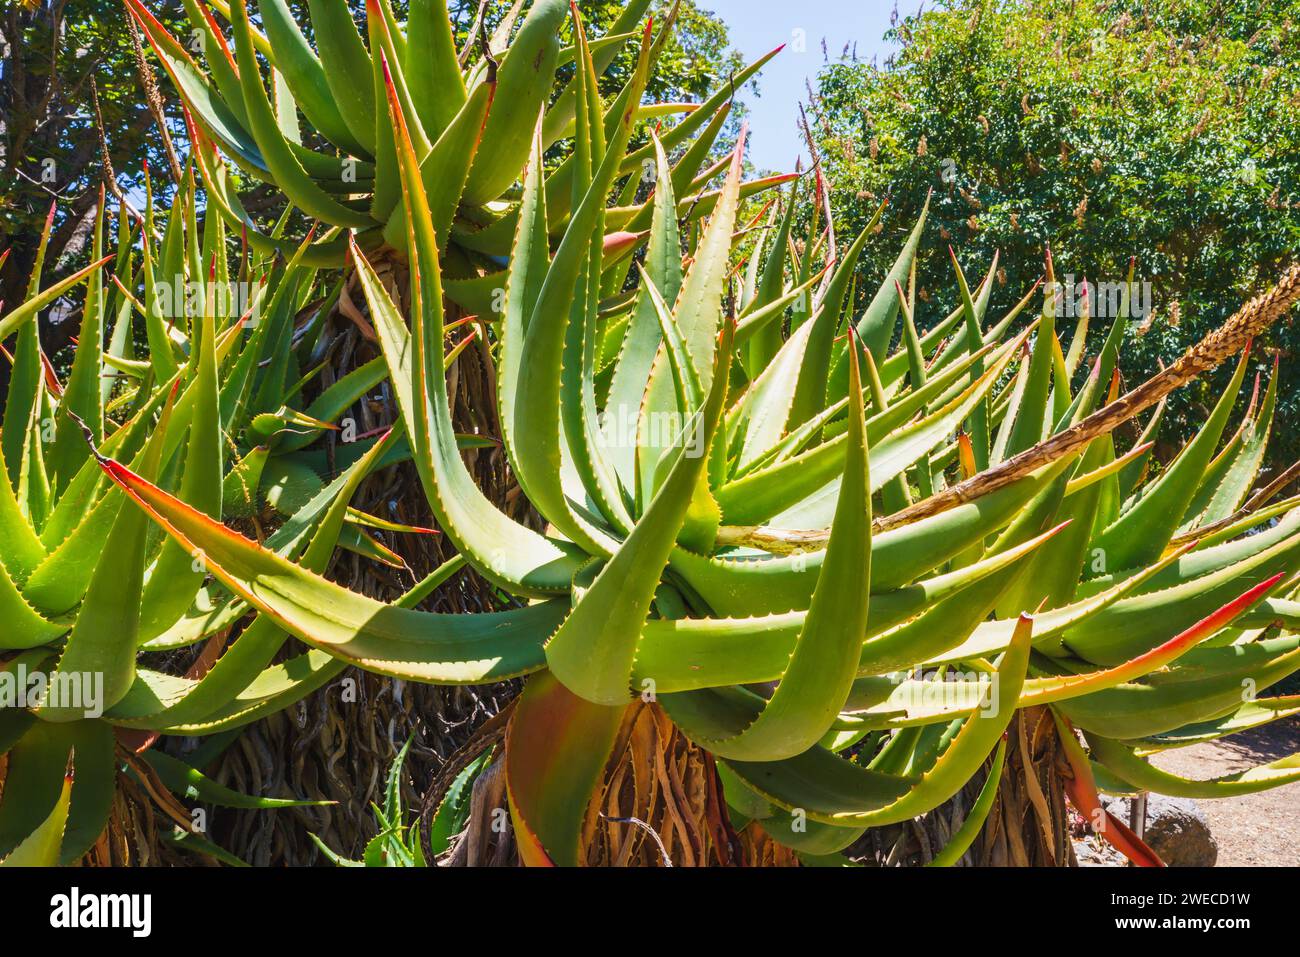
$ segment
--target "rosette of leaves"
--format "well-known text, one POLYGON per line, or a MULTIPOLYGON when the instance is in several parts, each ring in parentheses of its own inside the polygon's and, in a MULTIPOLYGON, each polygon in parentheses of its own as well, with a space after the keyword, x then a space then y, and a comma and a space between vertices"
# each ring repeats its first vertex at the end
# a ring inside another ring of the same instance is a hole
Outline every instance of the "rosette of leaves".
MULTIPOLYGON (((139 0, 125 0, 184 101, 203 179, 214 208, 255 245, 283 249, 283 240, 260 232, 241 202, 227 161, 248 179, 276 186, 287 202, 328 228, 328 234, 308 247, 303 261, 342 265, 350 241, 342 231, 355 231, 357 243, 374 255, 389 247, 405 255, 406 235, 395 133, 390 122, 382 60, 399 99, 438 239, 447 295, 469 313, 486 316, 496 313, 520 208, 518 182, 528 158, 540 110, 544 146, 563 145, 574 137, 578 80, 560 81, 558 71, 574 63, 575 49, 560 37, 571 6, 567 0, 515 4, 491 34, 472 35, 458 52, 445 0, 415 0, 405 23, 398 23, 386 0, 367 0, 364 27, 360 31, 345 0, 311 0, 308 22, 298 24, 285 0, 258 0, 260 30, 253 25, 248 0, 185 0, 196 43, 184 43, 169 34, 139 0)), ((685 211, 697 218, 707 214, 719 197, 709 189, 711 149, 730 112, 732 92, 751 78, 776 50, 748 66, 702 103, 640 103, 640 91, 629 85, 605 106, 605 128, 612 131, 626 110, 651 123, 682 115, 663 135, 666 146, 684 150, 672 174, 685 211)), ((673 3, 659 22, 641 24, 651 0, 628 2, 605 36, 591 44, 592 64, 603 74, 626 47, 641 40, 640 67, 651 68, 671 37, 679 6, 673 3)), ((619 167, 627 182, 604 220, 611 246, 626 254, 631 241, 648 227, 651 208, 638 200, 639 173, 654 161, 647 143, 620 154, 619 167)), ((549 179, 546 200, 556 239, 571 214, 579 175, 576 158, 567 155, 549 179)), ((778 176, 745 184, 747 195, 783 180, 778 176)))
MULTIPOLYGON (((1300 669, 1294 577, 1300 568, 1300 513, 1253 488, 1275 401, 1276 375, 1235 432, 1228 427, 1249 366, 1248 341, 1300 298, 1300 269, 1160 375, 1121 396, 1114 382, 1123 317, 1102 343, 1089 345, 1086 319, 1062 347, 1050 261, 1041 314, 1015 331, 1034 289, 1005 318, 985 321, 992 273, 972 291, 957 268, 963 306, 920 335, 908 286, 921 223, 861 315, 850 311, 857 259, 872 234, 870 226, 832 257, 833 230, 792 244, 790 208, 757 230, 738 228, 743 132, 706 225, 692 231, 684 257, 674 179, 663 143, 657 143, 653 212, 635 287, 610 286, 606 198, 616 187, 637 111, 627 107, 610 127, 594 91, 595 59, 579 28, 573 199, 560 230, 552 225, 544 165, 545 114, 538 110, 514 234, 495 356, 501 438, 520 486, 547 524, 541 533, 502 514, 474 484, 455 445, 443 366, 446 291, 438 231, 404 99, 392 71, 381 70, 395 141, 410 278, 409 325, 357 243, 352 252, 421 481, 437 521, 469 567, 520 602, 490 614, 433 614, 358 595, 225 526, 111 458, 102 467, 185 550, 201 549, 214 576, 321 656, 410 681, 471 684, 528 676, 503 740, 507 790, 521 858, 532 865, 581 862, 580 837, 627 711, 650 699, 715 759, 731 812, 818 863, 848 846, 867 828, 905 821, 941 805, 1003 753, 1003 734, 1018 708, 1051 707, 1072 762, 1071 795, 1083 812, 1098 812, 1098 787, 1228 795, 1300 778, 1294 757, 1221 780, 1191 783, 1156 770, 1146 759, 1154 750, 1212 738, 1296 712, 1300 702, 1252 695, 1300 669), (1202 371, 1235 356, 1238 372, 1197 436, 1160 469, 1149 460, 1158 411, 1133 445, 1116 430, 1202 371)), ((1121 823, 1096 813, 1095 824, 1139 863, 1159 862, 1121 823)), ((981 823, 974 817, 939 858, 958 859, 981 823)))
MULTIPOLYGON (((361 481, 377 469, 410 456, 398 433, 364 436, 340 447, 331 472, 315 440, 387 373, 382 360, 365 365, 305 402, 301 390, 325 362, 324 312, 334 295, 300 259, 246 254, 230 269, 222 220, 211 216, 198 228, 193 177, 185 178, 165 222, 150 201, 139 224, 120 211, 116 254, 104 256, 106 211, 102 199, 94 230, 92 264, 59 283, 41 290, 39 259, 24 302, 0 318, 0 340, 13 338, 12 373, 0 434, 0 758, 4 764, 0 819, 0 856, 30 862, 39 843, 43 863, 76 861, 99 839, 108 818, 119 773, 131 774, 188 830, 188 812, 165 793, 243 807, 285 807, 300 802, 246 797, 223 787, 153 746, 160 733, 205 735, 234 729, 295 702, 341 670, 335 658, 290 653, 288 633, 211 578, 203 552, 161 536, 105 475, 96 456, 112 454, 201 514, 256 530, 265 549, 320 573, 340 545, 391 562, 374 530, 416 531, 348 507, 361 481), (42 353, 36 328, 43 310, 84 284, 77 344, 65 378, 42 353)), ((422 584, 423 595, 456 566, 422 584)))
MULTIPOLYGON (((366 843, 361 859, 351 860, 332 850, 314 834, 310 835, 317 847, 337 867, 430 867, 420 835, 420 821, 411 819, 401 795, 401 782, 406 758, 411 744, 409 739, 398 753, 389 769, 385 781, 383 806, 372 805, 377 834, 366 843)), ((436 811, 430 818, 427 844, 430 853, 436 856, 447 850, 452 837, 464 829, 470 817, 471 786, 490 760, 492 754, 484 753, 455 775, 436 811)))

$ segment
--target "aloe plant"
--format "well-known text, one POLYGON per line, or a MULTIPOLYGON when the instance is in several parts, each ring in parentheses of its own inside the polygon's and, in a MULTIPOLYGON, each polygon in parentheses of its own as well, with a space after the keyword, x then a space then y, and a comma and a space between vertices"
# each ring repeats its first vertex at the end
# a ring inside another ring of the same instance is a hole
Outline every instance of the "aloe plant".
MULTIPOLYGON (((399 24, 385 0, 367 0, 364 30, 359 30, 345 0, 311 0, 309 25, 299 26, 284 0, 259 0, 260 31, 253 25, 247 0, 186 0, 185 7, 203 52, 200 62, 148 12, 141 0, 124 0, 182 97, 204 181, 214 208, 257 247, 287 249, 282 238, 261 232, 245 211, 223 152, 245 177, 277 186, 287 202, 329 229, 303 253, 305 263, 342 265, 351 238, 372 253, 392 248, 404 254, 406 238, 395 135, 389 120, 384 69, 402 106, 446 269, 444 292, 468 312, 484 317, 496 311, 507 276, 499 263, 509 252, 521 205, 516 184, 528 158, 539 111, 544 113, 542 135, 547 147, 573 137, 579 100, 576 78, 560 86, 556 69, 574 61, 575 47, 562 44, 561 33, 570 6, 567 0, 543 0, 515 5, 491 35, 472 36, 458 53, 445 0, 411 2, 408 21, 399 24), (260 55, 270 67, 264 79, 257 60, 260 55)), ((646 120, 683 114, 664 139, 669 146, 693 144, 673 170, 677 189, 691 217, 705 216, 718 197, 707 189, 706 161, 731 107, 730 92, 753 76, 775 51, 752 63, 704 103, 641 104, 630 86, 605 106, 604 129, 613 130, 625 109, 646 120)), ((604 72, 633 39, 651 0, 633 0, 592 48, 593 66, 604 72)), ((636 202, 636 175, 605 219, 611 245, 623 247, 649 223, 649 208, 636 202)), ((547 203, 556 237, 572 211, 577 158, 568 157, 549 180, 547 203)), ((673 3, 659 23, 644 25, 642 59, 653 65, 670 36, 679 4, 673 3)), ((619 156, 621 174, 636 173, 654 160, 646 144, 619 156)), ((774 176, 745 184, 749 195, 789 178, 774 176)))
MULTIPOLYGON (((1268 488, 1252 495, 1276 398, 1276 374, 1235 433, 1228 428, 1249 367, 1248 341, 1300 298, 1298 269, 1159 376, 1120 396, 1115 373, 1127 318, 1123 310, 1090 362, 1086 317, 1063 349, 1050 259, 1040 316, 1014 332, 1035 291, 996 323, 986 320, 996 262, 973 291, 953 258, 961 307, 921 335, 909 282, 923 219, 860 317, 850 313, 856 262, 872 227, 835 254, 833 227, 797 246, 781 216, 754 232, 738 226, 744 133, 684 258, 677 182, 664 142, 651 138, 655 184, 637 279, 625 293, 626 249, 610 249, 608 196, 620 186, 650 59, 648 40, 618 110, 606 110, 595 91, 598 58, 575 20, 574 151, 560 172, 545 173, 548 113, 536 103, 494 347, 501 438, 520 487, 547 524, 540 533, 495 509, 471 478, 457 449, 444 373, 445 297, 454 299, 443 195, 426 181, 419 106, 403 88, 401 47, 380 38, 374 87, 384 95, 399 185, 392 214, 409 261, 409 320, 375 273, 359 230, 348 242, 420 480, 439 525, 471 568, 520 602, 486 615, 415 611, 413 593, 391 606, 332 583, 306 564, 240 534, 109 453, 97 460, 109 476, 188 553, 197 550, 231 595, 311 646, 296 687, 345 662, 410 681, 471 684, 528 676, 503 740, 507 790, 521 858, 532 865, 581 862, 581 829, 628 711, 650 700, 715 759, 732 813, 818 863, 853 843, 867 828, 905 821, 941 805, 1003 753, 1002 737, 1017 708, 1050 707, 1072 763, 1071 797, 1102 832, 1142 864, 1159 861, 1097 802, 1098 788, 1228 794, 1300 779, 1295 757, 1225 780, 1189 783, 1153 768, 1149 754, 1300 712, 1296 699, 1253 696, 1300 668, 1294 577, 1300 569, 1300 514, 1268 488), (1121 452, 1117 429, 1203 370, 1235 356, 1238 371, 1198 435, 1162 469, 1149 461, 1158 408, 1142 440, 1121 452), (732 265, 738 248, 751 258, 741 280, 732 265)), ((178 678, 177 694, 202 684, 178 678)))
MULTIPOLYGON (((328 860, 340 867, 425 867, 430 866, 420 834, 419 820, 408 821, 408 811, 400 794, 405 761, 411 744, 409 739, 399 751, 389 769, 385 782, 383 807, 372 805, 377 834, 367 842, 360 860, 349 859, 331 849, 313 833, 310 837, 328 860)), ((428 853, 435 856, 447 850, 453 837, 464 829, 469 820, 471 789, 474 781, 490 760, 491 753, 479 756, 453 777, 429 824, 428 853)))
POLYGON ((285 807, 300 802, 239 796, 150 747, 160 732, 200 735, 231 729, 287 706, 341 670, 300 656, 272 664, 290 636, 264 616, 244 621, 237 640, 225 648, 230 629, 250 611, 210 578, 203 554, 159 535, 104 475, 95 456, 108 453, 128 462, 202 514, 270 530, 263 547, 322 572, 338 545, 387 561, 373 529, 412 530, 348 507, 358 485, 374 470, 410 456, 396 431, 339 446, 338 474, 328 478, 323 453, 310 445, 386 373, 380 361, 360 368, 305 403, 301 390, 323 364, 322 314, 332 297, 300 257, 243 256, 238 270, 229 270, 223 222, 212 216, 198 229, 193 176, 188 176, 164 222, 150 200, 139 224, 120 211, 116 255, 105 255, 106 206, 101 197, 90 265, 44 290, 37 261, 25 302, 0 318, 0 339, 15 334, 11 381, 0 432, 0 690, 0 752, 6 763, 0 807, 0 856, 18 853, 56 804, 71 754, 76 775, 54 849, 65 864, 82 856, 104 830, 119 772, 145 779, 147 789, 245 807, 285 807), (79 337, 68 376, 62 381, 40 349, 36 328, 43 309, 84 282, 79 337), (207 641, 188 681, 174 675, 171 652, 207 641), (137 336, 150 344, 147 356, 134 355, 137 336))

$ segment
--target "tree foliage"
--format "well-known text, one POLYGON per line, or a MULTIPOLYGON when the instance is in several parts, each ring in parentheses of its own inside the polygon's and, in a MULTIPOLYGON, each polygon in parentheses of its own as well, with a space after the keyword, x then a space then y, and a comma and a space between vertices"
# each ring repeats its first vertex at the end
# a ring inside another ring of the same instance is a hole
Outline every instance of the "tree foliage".
MULTIPOLYGON (((921 261, 918 283, 923 290, 951 289, 946 243, 973 272, 1002 252, 994 306, 1011 304, 1040 276, 1049 236, 1059 278, 1123 281, 1130 257, 1137 257, 1137 280, 1151 282, 1153 314, 1128 334, 1129 372, 1145 376, 1217 325, 1250 294, 1267 285, 1300 244, 1300 79, 1300 4, 1292 0, 941 0, 938 8, 897 22, 890 36, 900 48, 884 65, 844 59, 827 64, 819 77, 815 135, 847 231, 864 224, 887 197, 884 231, 898 236, 909 228, 930 190, 930 255, 921 261)), ((1220 384, 1214 379, 1170 401, 1174 422, 1187 429, 1195 407, 1204 412, 1220 384)), ((1300 407, 1284 363, 1280 423, 1297 423, 1300 407)), ((1285 428, 1275 451, 1285 465, 1300 455, 1295 428, 1285 428)), ((1276 329, 1270 342, 1288 356, 1298 340, 1288 324, 1276 329)), ((934 322, 957 303, 935 296, 923 310, 922 321, 934 322)), ((896 243, 875 242, 882 273, 896 243)))
MULTIPOLYGON (((51 275, 58 276, 77 268, 69 261, 87 248, 100 182, 112 172, 118 185, 129 191, 139 179, 145 160, 160 170, 168 164, 152 113, 141 90, 134 47, 120 0, 40 0, 6 4, 0 19, 0 186, 6 201, 0 205, 0 248, 14 250, 0 275, 0 298, 13 302, 21 292, 51 203, 57 202, 56 221, 47 255, 51 275)), ((165 22, 179 22, 180 0, 160 9, 165 22)))

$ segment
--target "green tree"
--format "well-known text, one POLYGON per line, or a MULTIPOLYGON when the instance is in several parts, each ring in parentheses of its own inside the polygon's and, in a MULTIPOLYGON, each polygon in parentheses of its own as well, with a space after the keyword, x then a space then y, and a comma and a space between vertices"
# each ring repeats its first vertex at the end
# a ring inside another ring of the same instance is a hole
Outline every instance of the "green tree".
MULTIPOLYGON (((1138 281, 1150 281, 1153 311, 1124 344, 1129 375, 1145 376, 1217 325, 1251 293, 1263 288, 1300 246, 1300 78, 1300 4, 1293 0, 941 0, 937 9, 898 21, 890 35, 899 50, 882 66, 846 59, 828 63, 820 75, 813 127, 845 229, 861 228, 884 198, 890 201, 868 274, 882 274, 931 191, 928 256, 918 265, 921 290, 951 290, 950 244, 967 272, 980 272, 1002 252, 993 308, 1010 305, 1041 275, 1049 238, 1058 277, 1119 282, 1136 256, 1138 281)), ((1300 457, 1295 371, 1284 364, 1274 464, 1280 467, 1300 457)), ((1183 431, 1211 403, 1221 383, 1211 378, 1170 398, 1173 424, 1183 431)), ((1300 342, 1291 325, 1281 325, 1268 340, 1287 357, 1300 342)), ((936 294, 921 311, 932 322, 956 304, 936 294)))
MULTIPOLYGON (((0 197, 0 252, 9 252, 0 269, 0 301, 11 307, 22 301, 48 214, 54 216, 42 274, 47 288, 87 264, 101 187, 112 207, 123 200, 133 207, 143 205, 143 172, 152 168, 155 196, 163 203, 170 203, 181 142, 173 139, 185 129, 179 110, 169 105, 165 87, 156 87, 156 96, 146 95, 142 76, 154 85, 154 73, 136 42, 121 0, 24 0, 0 6, 0 197), (160 116, 168 134, 160 135, 160 116)), ((82 290, 77 289, 45 309, 38 327, 42 349, 65 375, 71 358, 70 346, 80 326, 82 290)), ((184 17, 181 0, 165 0, 155 11, 162 22, 178 26, 184 17)), ((10 363, 0 360, 0 412, 8 399, 10 363)))
MULTIPOLYGON (((120 0, 30 0, 6 4, 0 16, 0 189, 6 200, 0 207, 0 248, 12 251, 0 274, 0 299, 15 305, 22 292, 51 202, 57 202, 55 225, 47 255, 47 275, 52 281, 84 264, 100 183, 110 179, 127 192, 138 182, 146 160, 158 170, 169 166, 164 142, 158 135, 150 106, 141 92, 134 44, 120 0)), ((178 22, 179 2, 162 5, 158 13, 166 23, 178 22)), ((47 331, 47 352, 67 341, 47 331)))

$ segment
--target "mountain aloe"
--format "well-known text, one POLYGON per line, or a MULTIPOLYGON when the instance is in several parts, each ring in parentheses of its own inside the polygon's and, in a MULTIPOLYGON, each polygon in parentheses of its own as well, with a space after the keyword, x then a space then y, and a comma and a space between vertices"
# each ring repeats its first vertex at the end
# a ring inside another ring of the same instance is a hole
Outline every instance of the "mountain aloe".
MULTIPOLYGON (((410 2, 408 20, 399 24, 386 0, 367 0, 365 25, 359 30, 346 0, 310 0, 309 23, 297 24, 285 0, 258 0, 259 30, 249 0, 184 0, 197 43, 182 44, 152 15, 142 0, 124 0, 184 101, 202 174, 213 208, 256 247, 289 250, 282 238, 260 231, 245 211, 227 160, 246 178, 274 185, 286 201, 329 230, 303 253, 305 263, 342 265, 352 232, 367 252, 407 249, 396 140, 388 115, 386 82, 390 82, 403 110, 446 272, 444 292, 469 312, 485 317, 496 311, 507 276, 500 263, 509 253, 521 206, 516 183, 527 161, 539 112, 546 147, 574 138, 576 113, 583 107, 576 77, 561 85, 557 71, 575 60, 575 47, 562 45, 561 31, 570 10, 568 0, 540 0, 515 6, 492 34, 470 36, 458 52, 445 0, 410 2), (258 57, 265 58, 270 72, 263 78, 258 57)), ((611 100, 597 124, 612 132, 625 109, 642 119, 683 116, 665 137, 669 147, 697 141, 674 168, 674 180, 690 217, 704 216, 719 199, 699 177, 730 108, 731 91, 754 75, 776 50, 751 64, 703 103, 641 104, 630 86, 611 100)), ((603 39, 592 47, 592 64, 603 73, 634 40, 651 0, 627 2, 603 39)), ((555 237, 573 212, 579 159, 570 155, 551 176, 545 197, 555 237)), ((614 247, 645 229, 650 209, 636 202, 634 174, 604 223, 614 247)), ((654 64, 671 35, 680 4, 674 2, 659 21, 642 30, 642 72, 654 64)), ((618 155, 620 174, 637 173, 654 160, 648 143, 618 155)), ((789 178, 776 177, 745 184, 747 195, 789 178)))
POLYGON ((458 52, 444 3, 418 0, 402 25, 384 0, 369 0, 363 38, 344 0, 309 0, 309 31, 275 0, 185 0, 207 70, 135 0, 125 1, 185 103, 193 160, 168 214, 120 215, 116 255, 104 255, 106 214, 101 200, 90 265, 44 290, 38 259, 25 301, 0 318, 0 341, 15 341, 0 444, 0 687, 9 695, 0 709, 0 854, 7 865, 76 861, 102 834, 119 773, 200 801, 275 808, 297 802, 239 796, 152 745, 160 733, 199 736, 235 729, 296 702, 352 664, 394 678, 446 685, 525 678, 494 750, 465 758, 429 828, 405 824, 396 761, 363 863, 426 864, 448 847, 478 769, 502 771, 520 859, 534 865, 587 863, 591 820, 605 814, 612 769, 634 749, 632 722, 646 707, 705 753, 713 822, 776 840, 810 864, 834 863, 867 830, 926 814, 984 775, 979 800, 934 863, 959 861, 994 803, 1015 712, 1043 708, 1060 735, 1072 803, 1137 864, 1160 860, 1102 806, 1099 792, 1233 796, 1300 779, 1297 756, 1210 781, 1185 780, 1152 764, 1151 756, 1300 713, 1300 699, 1256 695, 1300 669, 1300 515, 1273 482, 1256 491, 1277 399, 1278 373, 1251 378, 1250 340, 1300 298, 1299 270, 1154 379, 1120 395, 1118 371, 1128 299, 1099 344, 1084 312, 1071 335, 1058 327, 1060 296, 1049 257, 1038 317, 1026 315, 1037 289, 995 322, 988 315, 997 262, 973 288, 953 255, 957 309, 925 329, 914 274, 925 214, 859 314, 860 257, 880 217, 843 247, 821 215, 825 183, 795 183, 769 214, 742 221, 742 200, 791 177, 742 182, 744 131, 722 164, 707 165, 728 114, 730 87, 696 105, 642 102, 676 12, 638 30, 648 0, 629 3, 607 36, 593 41, 561 0, 537 0, 458 52), (360 483, 378 469, 408 460, 456 557, 388 604, 323 577, 337 548, 401 564, 373 531, 421 531, 349 507, 360 483), (456 434, 446 372, 468 340, 448 346, 471 312, 483 317, 504 457, 541 524, 507 516, 475 482, 460 453, 484 438, 456 434), (1165 395, 1232 357, 1237 370, 1196 436, 1164 464, 1151 459, 1165 395), (313 382, 331 358, 327 318, 352 287, 369 313, 348 312, 381 353, 321 390, 313 382), (39 348, 38 316, 84 282, 79 338, 69 374, 61 378, 39 348), (499 589, 507 607, 478 615, 420 611, 421 600, 463 565, 499 589), (314 443, 383 381, 395 399, 396 422, 325 453, 314 443), (276 186, 289 206, 271 230, 252 222, 235 186, 244 176, 276 186), (625 46, 637 47, 628 82, 606 102, 598 79, 625 46), (803 191, 815 191, 811 232, 797 242, 803 191), (293 207, 318 223, 305 237, 289 237, 293 207), (194 665, 179 675, 169 653, 202 645, 194 665), (1135 443, 1116 429, 1151 411, 1135 443))
MULTIPOLYGON (((1003 754, 1001 740, 1017 708, 1050 707, 1071 762, 1070 795, 1082 811, 1098 810, 1097 788, 1228 794, 1300 778, 1294 757, 1222 781, 1185 782, 1149 764, 1157 750, 1214 738, 1300 711, 1294 699, 1253 696, 1300 669, 1295 593, 1300 563, 1300 513, 1254 488, 1276 399, 1276 372, 1235 433, 1228 429, 1251 366, 1248 342, 1300 297, 1298 270, 1155 379, 1119 396, 1117 372, 1126 307, 1098 346, 1081 319, 1066 352, 1056 322, 1060 295, 1049 258, 1041 314, 1024 322, 1034 290, 998 322, 987 320, 996 262, 973 290, 953 257, 960 307, 921 335, 912 271, 924 220, 860 315, 853 313, 857 259, 872 227, 832 258, 833 230, 793 244, 788 216, 748 229, 739 223, 744 132, 682 256, 682 180, 668 159, 674 129, 645 148, 655 170, 643 236, 611 245, 610 230, 630 223, 607 197, 629 194, 629 151, 655 43, 645 36, 634 76, 609 107, 595 91, 601 57, 575 19, 571 97, 512 98, 527 150, 503 131, 490 168, 470 170, 458 202, 427 171, 441 141, 492 74, 487 56, 459 88, 403 69, 418 42, 448 46, 415 4, 404 36, 380 2, 370 6, 370 73, 345 28, 333 54, 356 60, 349 82, 377 93, 337 107, 353 148, 374 147, 373 194, 336 217, 367 304, 413 461, 437 523, 471 569, 519 601, 485 615, 416 611, 416 592, 390 606, 322 578, 318 565, 239 534, 106 444, 99 465, 188 554, 199 553, 232 598, 311 646, 300 675, 349 663, 404 680, 465 685, 527 675, 504 736, 504 771, 520 857, 529 865, 584 862, 583 832, 630 713, 650 703, 714 758, 732 817, 821 864, 864 833, 936 809, 1003 754), (497 510, 467 472, 453 431, 443 346, 465 256, 456 217, 502 196, 522 169, 522 188, 506 202, 507 261, 503 303, 492 330, 501 439, 518 484, 546 524, 540 532, 497 510), (1123 451, 1117 429, 1202 371, 1235 355, 1238 370, 1199 434, 1163 468, 1152 462, 1149 435, 1123 451), (372 230, 406 255, 410 288, 397 303, 373 267, 372 230), (545 149, 571 123, 554 112, 572 103, 572 155, 548 174, 545 149), (425 81, 456 102, 420 98, 425 81)), ((169 65, 187 100, 210 107, 195 129, 250 165, 274 163, 268 123, 258 120, 257 41, 237 0, 231 4, 238 56, 207 77, 169 65), (245 97, 232 100, 235 69, 245 97)), ((1097 813, 1093 823, 1141 864, 1159 860, 1115 819, 1097 813)), ((553 35, 552 4, 535 3, 514 42, 553 35)), ((310 117, 310 101, 294 86, 315 69, 281 62, 275 41, 269 57, 310 117)), ((311 194, 270 168, 270 176, 309 214, 311 194)), ((951 864, 974 835, 964 828, 938 860, 951 864)), ((168 679, 167 694, 196 694, 204 680, 168 679)), ((561 53, 549 38, 531 54, 548 68, 561 53)))
POLYGON ((203 553, 161 536, 104 474, 96 457, 107 453, 127 462, 201 514, 275 529, 261 541, 264 548, 322 572, 339 544, 372 556, 380 546, 371 529, 393 525, 348 507, 359 483, 376 469, 410 455, 396 431, 341 446, 333 478, 313 440, 383 376, 382 363, 359 369, 304 404, 300 388, 322 365, 322 311, 331 300, 312 267, 255 255, 229 271, 223 224, 214 216, 197 228, 194 179, 184 180, 165 222, 150 202, 137 224, 121 208, 115 255, 105 255, 106 204, 100 199, 90 266, 43 291, 38 259, 25 302, 0 318, 0 335, 16 333, 13 368, 0 437, 0 756, 5 761, 0 814, 0 855, 22 855, 63 800, 55 850, 65 864, 81 857, 105 829, 118 773, 133 775, 155 793, 168 789, 210 803, 282 808, 299 802, 239 796, 151 748, 160 731, 200 736, 234 728, 291 704, 339 672, 341 665, 300 655, 272 664, 290 636, 266 617, 246 618, 249 608, 210 578, 203 553), (40 348, 37 326, 43 307, 84 282, 79 338, 69 374, 61 380, 40 348), (185 678, 175 675, 173 651, 206 643, 185 678), (244 627, 227 648, 231 626, 243 619, 244 627), (71 761, 70 796, 59 797, 71 761), (151 345, 147 356, 134 353, 142 339, 151 345))

